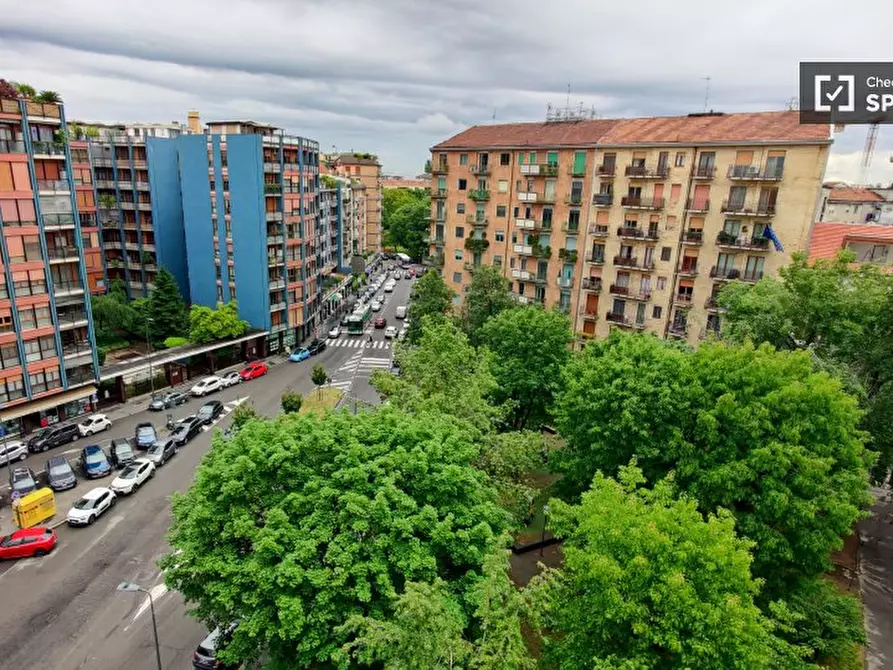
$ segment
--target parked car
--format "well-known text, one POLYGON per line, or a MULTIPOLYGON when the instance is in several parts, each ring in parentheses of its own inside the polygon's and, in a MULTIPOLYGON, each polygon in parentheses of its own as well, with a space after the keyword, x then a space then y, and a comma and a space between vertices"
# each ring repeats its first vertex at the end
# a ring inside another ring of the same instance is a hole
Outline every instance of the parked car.
POLYGON ((395 280, 399 280, 402 278, 402 274, 400 270, 398 270, 393 273, 393 279, 395 280))
POLYGON ((75 502, 66 517, 69 526, 80 526, 93 524, 97 518, 116 504, 116 494, 108 488, 98 487, 89 491, 81 498, 75 502))
POLYGON ((223 404, 219 401, 214 400, 206 403, 200 408, 196 414, 196 418, 204 425, 209 425, 221 415, 223 411, 223 404))
POLYGON ((226 666, 216 659, 216 653, 228 640, 231 636, 237 624, 232 624, 225 628, 216 628, 207 635, 198 646, 193 655, 193 668, 199 670, 236 670, 237 666, 226 666))
POLYGON ((124 468, 120 474, 111 482, 110 488, 116 494, 122 494, 127 495, 133 493, 144 483, 154 476, 155 472, 155 464, 150 460, 141 458, 135 460, 131 464, 124 468))
POLYGON ((29 467, 14 467, 9 474, 9 484, 12 492, 20 497, 32 492, 38 489, 34 473, 29 467))
POLYGON ((407 315, 407 308, 405 305, 401 305, 396 307, 395 316, 398 319, 405 319, 407 315))
POLYGON ((301 348, 297 349, 290 354, 289 359, 292 362, 300 362, 309 358, 310 354, 307 348, 301 348))
POLYGON ((340 321, 340 326, 343 327, 347 327, 349 320, 350 315, 351 314, 347 313, 342 316, 342 317, 340 321))
POLYGON ((155 396, 151 401, 148 408, 151 411, 161 411, 178 406, 185 403, 189 400, 189 395, 181 392, 170 392, 163 395, 155 396))
POLYGON ((375 318, 373 324, 375 328, 385 328, 387 324, 386 317, 380 316, 375 318))
POLYGON ((265 375, 268 371, 268 367, 263 361, 255 361, 246 365, 239 373, 243 381, 247 381, 265 375))
POLYGON ((112 423, 105 414, 96 414, 89 417, 78 425, 77 427, 81 435, 85 437, 111 428, 112 423))
POLYGON ((324 340, 315 339, 310 342, 306 348, 311 355, 315 355, 325 350, 327 345, 324 340))
POLYGON ((146 450, 157 440, 157 433, 152 422, 139 422, 135 428, 135 438, 134 443, 137 449, 146 450))
POLYGON ((25 443, 21 441, 16 440, 10 441, 5 444, 0 443, 0 465, 7 465, 15 461, 24 461, 28 454, 28 449, 25 443))
POLYGON ((43 452, 63 444, 76 441, 80 436, 80 432, 77 424, 66 424, 47 427, 42 430, 28 441, 28 448, 31 453, 43 452))
POLYGON ((5 537, 0 538, 0 560, 8 560, 22 558, 45 556, 55 548, 58 539, 55 530, 43 527, 33 527, 17 530, 5 537))
POLYGON ((390 282, 384 285, 384 292, 386 293, 390 293, 394 291, 395 285, 393 282, 390 282))
POLYGON ((341 330, 339 326, 333 326, 335 327, 331 328, 328 334, 329 338, 335 339, 339 337, 341 333, 341 330))
POLYGON ((77 479, 74 471, 67 459, 63 456, 54 456, 49 458, 46 464, 46 470, 49 487, 54 491, 57 492, 76 487, 77 479))
POLYGON ((236 385, 242 382, 242 378, 239 371, 232 371, 227 373, 221 377, 224 389, 236 385))
POLYGON ((112 467, 106 454, 99 445, 89 445, 81 450, 81 465, 86 477, 92 479, 106 476, 111 473, 112 467))
POLYGON ((170 437, 175 441, 178 446, 183 446, 200 433, 204 424, 202 420, 197 417, 192 420, 180 423, 176 429, 171 433, 170 437))
POLYGON ((400 330, 398 334, 398 339, 403 340, 406 336, 408 331, 408 327, 404 325, 400 330))
POLYGON ((218 391, 224 386, 221 378, 217 376, 210 376, 203 379, 190 389, 191 396, 201 397, 213 392, 218 391))
POLYGON ((133 451, 130 441, 125 438, 116 438, 111 441, 109 448, 109 458, 113 465, 119 469, 122 469, 134 461, 136 457, 133 451))
POLYGON ((388 326, 385 330, 384 337, 387 339, 394 339, 397 335, 397 328, 394 326, 388 326))
POLYGON ((146 454, 145 458, 153 462, 156 467, 163 466, 168 460, 179 452, 179 447, 171 436, 158 441, 150 447, 146 454))
POLYGON ((377 312, 381 310, 382 306, 381 302, 380 302, 376 300, 371 303, 371 308, 373 312, 377 312))

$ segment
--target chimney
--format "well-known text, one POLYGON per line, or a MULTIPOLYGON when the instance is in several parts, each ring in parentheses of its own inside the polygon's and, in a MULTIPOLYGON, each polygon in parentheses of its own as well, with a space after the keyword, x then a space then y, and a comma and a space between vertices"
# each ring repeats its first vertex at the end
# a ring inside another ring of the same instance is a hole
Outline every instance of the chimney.
POLYGON ((187 123, 190 133, 199 134, 203 133, 200 119, 200 115, 198 110, 191 110, 188 112, 187 123))

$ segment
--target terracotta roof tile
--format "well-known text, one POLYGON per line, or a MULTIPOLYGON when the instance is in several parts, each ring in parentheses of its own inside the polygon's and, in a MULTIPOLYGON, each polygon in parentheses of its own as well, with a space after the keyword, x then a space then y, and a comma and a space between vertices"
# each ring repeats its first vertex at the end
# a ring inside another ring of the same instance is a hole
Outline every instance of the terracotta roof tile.
POLYGON ((419 188, 430 188, 430 181, 425 179, 382 179, 381 184, 382 188, 404 188, 408 189, 419 188))
POLYGON ((845 248, 848 241, 875 241, 881 243, 893 244, 893 227, 888 226, 821 222, 815 224, 809 244, 809 261, 834 258, 839 249, 845 248))
POLYGON ((492 147, 568 147, 604 145, 655 144, 672 143, 685 144, 789 142, 830 142, 829 126, 814 124, 800 124, 798 112, 766 112, 624 119, 601 119, 584 121, 501 124, 474 126, 437 145, 433 149, 492 147))
POLYGON ((828 197, 828 201, 839 202, 853 202, 857 203, 870 202, 885 202, 884 197, 868 189, 860 188, 839 187, 832 189, 828 197))

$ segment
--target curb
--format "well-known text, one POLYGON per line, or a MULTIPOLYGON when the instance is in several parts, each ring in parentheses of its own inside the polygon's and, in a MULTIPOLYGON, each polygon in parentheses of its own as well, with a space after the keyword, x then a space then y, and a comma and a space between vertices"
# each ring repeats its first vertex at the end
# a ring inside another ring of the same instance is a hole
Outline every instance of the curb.
POLYGON ((57 528, 62 525, 66 523, 67 523, 67 519, 64 518, 62 519, 54 522, 50 524, 48 524, 48 528, 53 529, 57 528))

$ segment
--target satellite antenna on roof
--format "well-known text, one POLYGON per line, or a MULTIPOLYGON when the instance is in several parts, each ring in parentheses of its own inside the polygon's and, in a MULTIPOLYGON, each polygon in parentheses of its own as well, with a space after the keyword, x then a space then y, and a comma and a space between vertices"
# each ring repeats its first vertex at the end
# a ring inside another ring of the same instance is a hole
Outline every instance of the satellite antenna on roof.
POLYGON ((708 104, 710 91, 710 87, 711 77, 707 76, 701 79, 706 80, 706 85, 704 103, 704 113, 707 113, 708 109, 708 104))

